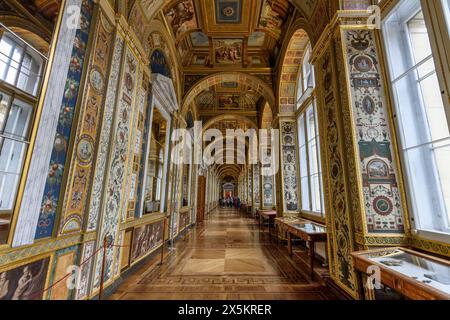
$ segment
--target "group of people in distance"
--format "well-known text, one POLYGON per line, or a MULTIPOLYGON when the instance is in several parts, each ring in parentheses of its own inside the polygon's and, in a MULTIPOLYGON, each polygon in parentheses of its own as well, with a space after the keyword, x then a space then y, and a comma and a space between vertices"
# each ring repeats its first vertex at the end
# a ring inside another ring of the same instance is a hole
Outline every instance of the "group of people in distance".
POLYGON ((219 201, 219 206, 222 208, 231 208, 240 209, 241 205, 241 201, 239 197, 235 197, 229 196, 231 197, 224 198, 220 198, 219 201))

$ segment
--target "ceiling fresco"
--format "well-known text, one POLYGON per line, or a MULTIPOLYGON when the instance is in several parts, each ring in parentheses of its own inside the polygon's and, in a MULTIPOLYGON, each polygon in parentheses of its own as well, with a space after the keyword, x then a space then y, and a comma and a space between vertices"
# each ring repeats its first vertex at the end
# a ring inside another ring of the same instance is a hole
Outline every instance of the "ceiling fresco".
MULTIPOLYGON (((272 85, 276 79, 274 69, 284 51, 282 45, 288 28, 294 20, 302 16, 313 21, 324 1, 316 0, 173 0, 169 1, 153 0, 138 0, 131 10, 131 16, 142 22, 133 27, 140 35, 140 28, 143 32, 139 38, 147 39, 145 23, 155 17, 163 23, 175 46, 175 58, 178 62, 183 84, 184 104, 194 103, 198 108, 198 116, 205 119, 223 113, 255 115, 262 96, 271 100, 275 89, 272 85), (220 78, 205 81, 201 86, 197 85, 210 76, 221 73, 234 74, 245 73, 261 80, 268 87, 263 89, 260 83, 256 86, 220 78), (143 11, 139 14, 133 14, 134 10, 143 11), (263 93, 272 90, 270 95, 263 93), (159 12, 156 17, 154 11, 159 12)), ((292 86, 290 83, 284 83, 282 89, 284 96, 291 97, 292 86)))
POLYGON ((292 5, 286 0, 279 0, 275 1, 267 0, 179 0, 171 3, 163 9, 163 15, 168 28, 173 35, 181 63, 186 70, 203 70, 207 73, 211 72, 216 68, 269 68, 273 66, 280 49, 281 35, 289 16, 293 11, 292 5))
POLYGON ((257 104, 260 98, 262 97, 260 93, 255 92, 250 86, 239 84, 235 82, 222 82, 224 83, 217 84, 205 90, 198 95, 195 100, 197 106, 200 113, 205 114, 242 111, 248 112, 252 112, 256 111, 257 104))

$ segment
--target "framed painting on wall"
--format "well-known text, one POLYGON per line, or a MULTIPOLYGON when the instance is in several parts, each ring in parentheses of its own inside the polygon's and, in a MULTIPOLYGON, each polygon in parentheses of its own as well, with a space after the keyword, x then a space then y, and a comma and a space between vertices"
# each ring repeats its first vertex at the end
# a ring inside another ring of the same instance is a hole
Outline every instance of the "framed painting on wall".
POLYGON ((46 281, 47 279, 50 261, 50 255, 48 257, 22 265, 13 269, 2 271, 0 273, 0 300, 42 300, 45 292, 46 281))

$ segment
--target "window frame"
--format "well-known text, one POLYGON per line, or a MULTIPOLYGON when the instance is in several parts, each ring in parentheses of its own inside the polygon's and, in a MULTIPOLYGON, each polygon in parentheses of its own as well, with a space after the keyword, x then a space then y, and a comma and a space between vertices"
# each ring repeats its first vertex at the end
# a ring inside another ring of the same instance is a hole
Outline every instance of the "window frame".
POLYGON ((298 124, 301 117, 303 116, 304 126, 305 145, 306 155, 306 161, 308 188, 308 194, 310 209, 308 210, 303 208, 303 200, 302 196, 299 197, 300 213, 314 219, 319 219, 322 223, 325 219, 324 191, 323 184, 323 172, 320 151, 320 141, 319 126, 317 112, 317 100, 314 89, 311 93, 297 109, 297 111, 295 115, 297 128, 297 134, 298 146, 297 151, 298 165, 297 176, 299 181, 298 186, 300 194, 303 194, 301 180, 302 178, 300 170, 301 162, 302 160, 300 154, 300 128, 298 124), (313 175, 317 175, 319 180, 319 195, 321 211, 316 211, 312 210, 313 204, 313 194, 312 181, 313 175), (309 108, 313 109, 315 130, 316 136, 312 139, 309 138, 308 131, 307 117, 309 108), (317 173, 311 175, 311 166, 310 143, 314 139, 316 143, 316 157, 317 173))
MULTIPOLYGON (((6 237, 0 241, 0 248, 9 246, 14 234, 15 222, 17 218, 17 203, 20 198, 20 188, 23 183, 29 157, 32 151, 30 147, 33 142, 33 136, 37 125, 36 120, 40 106, 39 102, 42 96, 42 90, 44 87, 44 77, 48 72, 48 57, 41 53, 26 41, 16 34, 0 22, 0 42, 5 37, 14 43, 12 53, 16 47, 22 48, 21 57, 13 84, 5 80, 0 80, 0 93, 9 96, 6 118, 4 120, 4 125, 1 129, 0 137, 2 140, 0 148, 2 148, 6 140, 21 144, 20 157, 18 157, 17 170, 18 173, 14 188, 13 195, 11 195, 11 208, 0 210, 2 216, 8 217, 9 221, 6 237), (20 106, 25 105, 30 108, 26 125, 23 130, 23 136, 19 138, 4 133, 10 115, 9 113, 14 105, 20 106), (23 72, 23 62, 26 55, 30 56, 33 63, 39 63, 39 70, 36 75, 33 92, 31 93, 17 86, 20 78, 23 72)), ((11 68, 10 63, 6 61, 5 64, 8 65, 8 69, 11 68)), ((5 68, 6 73, 10 72, 5 68)), ((9 55, 6 59, 10 59, 9 55)))
MULTIPOLYGON (((436 215, 427 217, 435 222, 445 223, 446 228, 445 232, 421 226, 420 220, 424 217, 424 213, 419 213, 412 198, 414 194, 411 179, 410 166, 407 154, 408 150, 426 145, 432 145, 438 143, 441 139, 434 139, 430 136, 429 142, 413 146, 407 146, 402 136, 402 129, 404 124, 398 115, 400 111, 398 105, 398 100, 395 85, 405 77, 409 76, 413 72, 417 74, 416 84, 418 93, 422 97, 421 87, 421 82, 431 77, 436 76, 442 91, 442 100, 447 123, 450 131, 450 100, 447 80, 449 75, 443 68, 442 61, 447 60, 450 56, 446 50, 448 45, 443 38, 449 36, 450 22, 445 19, 445 13, 438 11, 443 9, 443 0, 430 3, 428 1, 418 0, 420 7, 409 15, 405 16, 402 22, 403 31, 408 41, 403 45, 409 49, 411 58, 415 60, 408 28, 408 24, 421 10, 423 13, 426 27, 427 27, 431 50, 431 55, 424 58, 420 61, 413 61, 411 66, 394 77, 391 60, 391 50, 387 32, 382 30, 381 35, 382 39, 381 43, 383 48, 386 62, 387 81, 391 95, 391 103, 394 115, 394 119, 393 123, 397 134, 395 135, 396 141, 399 147, 400 168, 403 175, 403 180, 407 194, 407 202, 409 209, 409 217, 412 229, 412 234, 433 241, 444 241, 450 244, 450 218, 445 216, 437 217, 436 215), (434 62, 434 72, 427 72, 426 74, 420 75, 419 71, 421 66, 425 65, 430 60, 434 62), (441 18, 434 20, 430 17, 436 15, 441 18), (445 27, 445 33, 438 33, 445 27), (447 84, 446 88, 443 87, 447 84)), ((382 26, 384 27, 388 21, 404 2, 409 0, 398 0, 391 8, 388 12, 384 13, 382 19, 382 26)), ((420 102, 422 109, 424 108, 423 99, 420 102)), ((448 141, 450 135, 442 140, 448 141)), ((426 116, 426 110, 421 110, 423 112, 426 116)), ((437 170, 437 166, 434 166, 433 170, 437 170)), ((437 178, 441 177, 438 172, 437 178)))

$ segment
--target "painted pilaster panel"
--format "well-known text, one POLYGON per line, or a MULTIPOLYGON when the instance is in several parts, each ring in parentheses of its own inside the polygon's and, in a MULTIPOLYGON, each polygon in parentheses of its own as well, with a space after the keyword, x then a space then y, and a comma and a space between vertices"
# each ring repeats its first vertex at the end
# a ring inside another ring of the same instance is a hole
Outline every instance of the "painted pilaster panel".
POLYGON ((124 184, 125 186, 125 199, 122 210, 121 221, 124 222, 128 219, 133 219, 136 205, 136 191, 138 180, 142 138, 143 120, 143 115, 147 93, 147 89, 142 86, 143 82, 142 75, 144 75, 140 71, 137 79, 139 82, 138 87, 133 105, 135 109, 133 117, 132 133, 130 139, 130 150, 128 160, 127 168, 129 168, 129 173, 125 178, 124 184))
POLYGON ((351 212, 350 198, 347 179, 349 175, 345 161, 345 153, 344 149, 345 139, 343 132, 342 115, 342 107, 346 103, 341 101, 340 97, 346 97, 346 88, 339 83, 346 80, 339 77, 345 77, 339 33, 337 33, 323 45, 325 49, 315 62, 319 87, 318 104, 319 109, 318 113, 322 123, 319 127, 321 139, 323 146, 321 150, 322 165, 324 178, 324 188, 328 241, 328 254, 331 277, 341 288, 354 297, 356 297, 355 275, 350 254, 355 249, 354 240, 354 227, 351 212))
POLYGON ((92 11, 92 1, 68 0, 65 5, 55 50, 55 59, 51 68, 51 72, 46 93, 33 153, 33 157, 31 162, 22 200, 13 243, 13 247, 29 244, 32 244, 37 233, 36 227, 39 227, 39 237, 51 235, 59 196, 60 185, 65 161, 65 155, 70 134, 70 129, 65 124, 72 121, 75 106, 78 99, 78 86, 80 81, 88 39, 89 28, 92 11), (72 28, 69 20, 73 18, 67 9, 70 6, 81 7, 80 29, 72 28), (56 163, 55 159, 61 153, 61 161, 56 163))
POLYGON ((260 168, 260 164, 255 164, 257 165, 253 165, 253 185, 254 205, 254 210, 260 209, 260 205, 261 199, 260 194, 261 196, 260 187, 260 176, 261 172, 260 168))
POLYGON ((115 41, 111 69, 106 96, 106 102, 104 107, 104 111, 97 158, 96 160, 92 191, 90 199, 90 203, 88 213, 87 231, 93 231, 97 229, 99 213, 101 205, 101 201, 104 188, 105 176, 107 164, 107 158, 109 154, 111 138, 111 130, 116 103, 117 93, 119 90, 118 86, 121 66, 124 41, 120 34, 117 34, 115 41))
POLYGON ((84 220, 84 214, 87 203, 87 198, 91 184, 93 166, 93 162, 96 158, 98 142, 97 137, 103 114, 106 83, 106 79, 110 62, 110 57, 113 46, 113 27, 100 9, 95 29, 94 42, 91 58, 88 68, 87 75, 87 80, 85 83, 83 93, 84 94, 79 117, 79 121, 72 156, 69 176, 67 182, 67 186, 60 225, 60 234, 72 233, 81 231, 84 220))
POLYGON ((350 96, 350 118, 352 126, 347 134, 353 136, 357 151, 355 167, 359 190, 362 190, 361 200, 363 231, 370 234, 401 234, 405 231, 403 207, 399 187, 399 182, 397 169, 398 165, 395 161, 393 149, 392 134, 388 113, 383 80, 374 31, 361 29, 356 30, 342 29, 342 36, 345 62, 350 96))
POLYGON ((252 165, 248 165, 247 167, 247 171, 248 191, 248 205, 251 205, 253 211, 253 205, 254 207, 253 200, 253 174, 252 165))
POLYGON ((297 165, 296 134, 296 126, 294 121, 288 121, 282 120, 280 122, 281 156, 282 180, 283 204, 283 212, 293 212, 297 213, 299 209, 298 183, 297 172, 297 165))
MULTIPOLYGON (((128 170, 127 163, 130 156, 130 140, 132 136, 133 107, 132 105, 137 91, 138 71, 138 59, 127 44, 125 49, 122 74, 119 90, 118 102, 118 111, 114 120, 113 125, 114 130, 113 137, 111 142, 112 146, 110 157, 110 162, 107 168, 107 175, 105 181, 105 186, 103 203, 101 209, 101 222, 97 240, 97 248, 102 247, 105 238, 112 244, 116 243, 120 216, 123 204, 127 197, 124 192, 124 188, 128 170)), ((104 277, 105 285, 111 279, 113 270, 114 252, 114 247, 109 247, 106 251, 106 263, 104 277)), ((100 282, 101 264, 101 255, 98 254, 95 266, 94 289, 98 288, 100 282)))
POLYGON ((81 300, 86 298, 88 294, 90 275, 92 268, 93 261, 95 258, 94 250, 95 246, 95 241, 89 241, 91 242, 86 242, 83 246, 80 262, 80 266, 81 266, 78 286, 76 290, 75 297, 76 300, 81 300))

